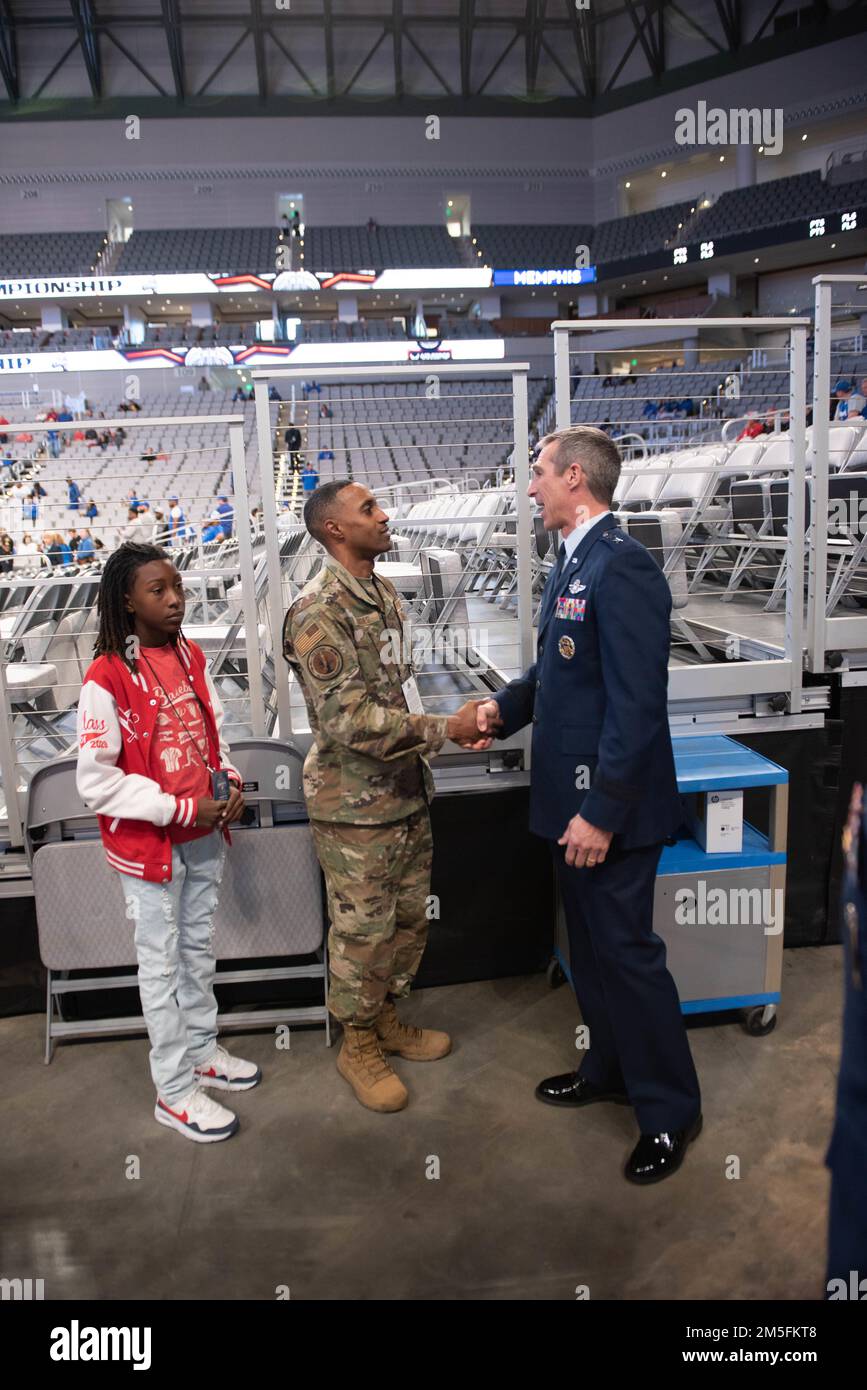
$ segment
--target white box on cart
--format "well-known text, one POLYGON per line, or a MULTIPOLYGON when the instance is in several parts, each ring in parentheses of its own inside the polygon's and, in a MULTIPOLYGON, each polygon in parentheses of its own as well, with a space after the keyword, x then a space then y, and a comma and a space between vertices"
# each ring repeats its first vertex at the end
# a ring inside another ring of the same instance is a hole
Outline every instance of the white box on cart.
POLYGON ((695 838, 706 853, 741 853, 743 841, 743 790, 722 790, 705 792, 697 795, 690 810, 690 823, 695 838))

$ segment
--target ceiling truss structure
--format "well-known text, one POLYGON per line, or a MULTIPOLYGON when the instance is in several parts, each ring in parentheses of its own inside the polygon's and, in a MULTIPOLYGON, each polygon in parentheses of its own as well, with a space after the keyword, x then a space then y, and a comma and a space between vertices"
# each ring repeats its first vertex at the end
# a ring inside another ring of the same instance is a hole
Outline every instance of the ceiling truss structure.
MULTIPOLYGON (((712 0, 717 20, 714 34, 690 13, 690 0, 620 0, 604 10, 598 5, 582 7, 582 0, 524 0, 522 12, 481 15, 474 0, 457 0, 443 14, 409 14, 400 0, 378 14, 341 10, 339 0, 325 0, 310 14, 259 0, 240 0, 231 11, 192 8, 189 0, 160 0, 159 10, 137 11, 134 0, 120 12, 99 15, 99 0, 67 0, 68 12, 29 14, 27 0, 0 0, 0 68, 7 116, 23 105, 30 117, 55 74, 77 53, 86 73, 93 115, 107 114, 103 64, 106 44, 116 47, 146 79, 155 94, 181 113, 202 114, 196 103, 207 97, 219 75, 242 46, 249 45, 255 61, 255 89, 241 95, 254 98, 264 112, 318 99, 324 109, 358 100, 357 84, 383 45, 391 54, 392 79, 377 100, 397 112, 410 100, 458 102, 471 113, 492 99, 491 84, 513 49, 523 53, 524 93, 494 99, 550 109, 551 104, 539 90, 539 70, 543 53, 562 76, 575 114, 592 114, 774 57, 786 51, 786 38, 772 28, 782 0, 766 0, 747 25, 743 0, 712 0), (191 86, 185 57, 199 35, 216 24, 240 31, 206 77, 191 86), (36 33, 59 50, 56 62, 35 92, 22 93, 19 63, 19 36, 36 33), (130 32, 155 26, 163 31, 171 74, 170 89, 131 50, 130 32), (687 66, 669 65, 666 42, 666 17, 674 18, 701 42, 701 57, 687 66), (457 80, 450 82, 438 67, 424 39, 434 26, 454 32, 457 80), (268 60, 272 46, 299 77, 305 95, 287 98, 269 91, 268 60), (321 80, 316 84, 292 49, 300 31, 321 31, 321 80), (404 63, 411 49, 435 80, 438 95, 408 98, 404 63), (335 36, 353 29, 358 59, 348 77, 337 78, 335 36), (478 38, 495 34, 498 56, 481 73, 473 61, 478 38), (618 86, 622 71, 638 53, 643 75, 618 86), (599 53, 606 44, 606 78, 600 76, 599 53)), ((831 10, 823 0, 814 6, 815 23, 797 31, 797 47, 867 31, 867 5, 855 0, 844 10, 831 10)))

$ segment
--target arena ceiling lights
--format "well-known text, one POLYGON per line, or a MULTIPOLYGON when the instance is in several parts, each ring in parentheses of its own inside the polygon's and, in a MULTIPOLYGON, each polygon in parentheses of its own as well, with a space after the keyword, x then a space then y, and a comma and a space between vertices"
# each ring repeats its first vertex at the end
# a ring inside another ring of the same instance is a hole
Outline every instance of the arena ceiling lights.
POLYGON ((579 0, 289 0, 285 6, 268 0, 65 0, 0 0, 0 74, 6 97, 0 108, 5 118, 57 119, 59 114, 115 117, 134 94, 141 110, 166 114, 279 114, 312 109, 338 113, 365 108, 391 112, 433 108, 470 114, 507 106, 541 114, 594 115, 819 44, 863 32, 867 24, 864 4, 800 6, 795 24, 777 0, 579 0))

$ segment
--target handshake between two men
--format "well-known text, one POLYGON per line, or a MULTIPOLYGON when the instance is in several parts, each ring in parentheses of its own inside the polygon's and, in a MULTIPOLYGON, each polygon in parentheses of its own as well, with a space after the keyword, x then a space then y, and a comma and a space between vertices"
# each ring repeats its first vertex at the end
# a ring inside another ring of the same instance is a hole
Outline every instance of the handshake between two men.
POLYGON ((466 701, 455 714, 448 717, 448 737, 462 747, 482 752, 491 746, 492 737, 503 724, 496 701, 490 700, 466 701))

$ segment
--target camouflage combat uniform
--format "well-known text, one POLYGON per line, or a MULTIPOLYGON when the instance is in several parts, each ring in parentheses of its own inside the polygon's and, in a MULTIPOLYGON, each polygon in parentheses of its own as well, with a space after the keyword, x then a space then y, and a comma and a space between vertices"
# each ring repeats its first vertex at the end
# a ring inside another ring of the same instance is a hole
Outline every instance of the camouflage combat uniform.
POLYGON ((404 639, 404 615, 395 589, 385 578, 358 579, 331 556, 287 611, 283 632, 283 654, 302 686, 314 740, 304 766, 304 787, 317 853, 325 876, 331 921, 329 1007, 338 1020, 364 1027, 377 1019, 387 994, 398 997, 407 995, 423 954, 427 931, 426 901, 430 883, 432 844, 428 804, 433 794, 433 778, 425 758, 439 751, 447 737, 447 717, 410 714, 401 684, 413 673, 404 639))

